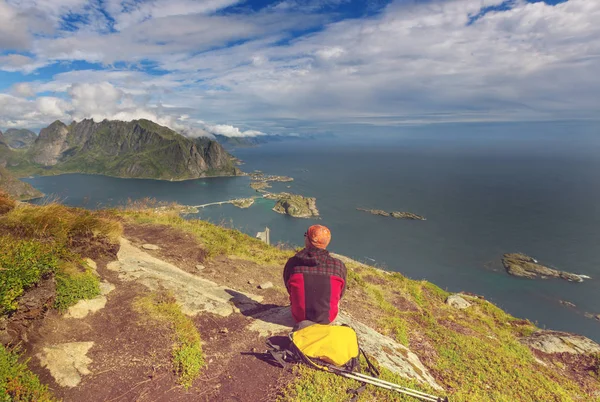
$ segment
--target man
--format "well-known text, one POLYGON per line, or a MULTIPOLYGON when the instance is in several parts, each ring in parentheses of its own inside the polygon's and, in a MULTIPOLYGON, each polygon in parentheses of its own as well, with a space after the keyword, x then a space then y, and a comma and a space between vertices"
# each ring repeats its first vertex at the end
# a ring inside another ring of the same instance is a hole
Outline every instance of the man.
POLYGON ((339 303, 345 292, 347 271, 343 262, 330 256, 326 249, 331 239, 331 233, 327 227, 319 225, 312 225, 305 234, 305 248, 289 259, 285 266, 283 278, 290 297, 292 315, 297 323, 306 320, 322 324, 329 324, 338 316, 339 303))

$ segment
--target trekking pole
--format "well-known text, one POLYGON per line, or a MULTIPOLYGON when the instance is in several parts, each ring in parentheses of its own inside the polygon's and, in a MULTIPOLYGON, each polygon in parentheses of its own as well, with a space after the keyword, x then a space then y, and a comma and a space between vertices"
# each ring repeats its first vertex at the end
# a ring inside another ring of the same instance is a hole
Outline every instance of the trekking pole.
POLYGON ((416 390, 400 386, 400 385, 386 381, 382 379, 366 375, 362 373, 353 372, 349 373, 355 376, 373 381, 393 387, 399 389, 407 390, 413 393, 423 395, 421 396, 432 398, 438 398, 435 400, 444 400, 443 398, 441 399, 439 397, 416 390))
POLYGON ((414 390, 402 387, 396 384, 389 383, 385 381, 378 382, 377 379, 367 376, 357 376, 356 373, 352 373, 341 371, 336 370, 335 373, 344 377, 376 386, 387 390, 394 391, 408 395, 418 399, 423 400, 429 402, 445 402, 449 399, 439 397, 432 395, 426 394, 419 391, 414 390))

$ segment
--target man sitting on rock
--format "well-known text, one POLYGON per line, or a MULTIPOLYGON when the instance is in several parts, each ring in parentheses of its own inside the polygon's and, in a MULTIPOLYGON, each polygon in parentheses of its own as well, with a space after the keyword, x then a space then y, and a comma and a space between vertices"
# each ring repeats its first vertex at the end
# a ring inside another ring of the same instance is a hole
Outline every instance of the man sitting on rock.
POLYGON ((337 317, 340 301, 345 292, 347 270, 343 262, 330 256, 326 248, 331 239, 331 233, 327 227, 320 225, 312 225, 305 234, 305 248, 289 259, 285 266, 283 278, 290 297, 292 315, 297 323, 306 320, 322 324, 329 324, 337 317))

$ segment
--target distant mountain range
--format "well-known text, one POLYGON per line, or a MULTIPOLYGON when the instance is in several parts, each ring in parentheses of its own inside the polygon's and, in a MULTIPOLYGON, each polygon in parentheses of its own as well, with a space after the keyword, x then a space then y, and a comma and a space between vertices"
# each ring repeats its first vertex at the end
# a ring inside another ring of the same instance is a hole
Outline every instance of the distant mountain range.
POLYGON ((171 180, 191 179, 211 176, 238 175, 242 172, 236 167, 234 158, 216 141, 206 138, 191 139, 183 136, 170 129, 147 120, 136 120, 129 122, 105 120, 97 123, 92 120, 85 120, 67 125, 57 120, 43 130, 28 147, 31 132, 13 130, 8 141, 5 135, 0 134, 0 166, 5 167, 18 177, 35 174, 44 175, 67 173, 87 173, 129 178, 147 178, 171 180), (12 150, 10 143, 22 146, 12 150))
POLYGON ((3 133, 4 141, 8 146, 14 149, 20 149, 27 148, 34 143, 38 136, 33 132, 29 130, 25 129, 11 129, 13 128, 7 130, 3 133))
POLYGON ((41 196, 42 194, 27 183, 21 181, 16 178, 4 167, 11 154, 11 150, 6 141, 4 135, 0 131, 0 191, 5 191, 14 198, 20 200, 35 198, 41 196))
POLYGON ((251 137, 232 137, 216 134, 214 134, 215 140, 227 148, 251 147, 273 142, 296 141, 300 141, 313 140, 319 138, 330 138, 334 136, 331 134, 309 135, 259 135, 251 137))

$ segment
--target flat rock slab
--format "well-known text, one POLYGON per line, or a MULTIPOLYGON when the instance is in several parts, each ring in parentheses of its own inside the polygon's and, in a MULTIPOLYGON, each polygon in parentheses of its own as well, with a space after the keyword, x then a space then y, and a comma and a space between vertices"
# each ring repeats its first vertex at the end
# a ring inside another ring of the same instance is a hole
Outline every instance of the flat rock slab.
POLYGON ((223 316, 228 316, 234 312, 255 308, 257 302, 261 303, 264 297, 241 292, 225 287, 187 272, 169 263, 154 257, 144 251, 133 246, 128 240, 121 238, 120 243, 121 247, 117 255, 118 260, 108 264, 107 269, 119 272, 119 279, 127 281, 136 281, 143 284, 153 291, 163 288, 171 291, 181 306, 184 313, 191 316, 195 315, 201 312, 208 312, 223 316))
POLYGON ((107 296, 111 291, 115 289, 115 286, 107 282, 101 282, 100 287, 101 295, 93 299, 81 300, 76 304, 70 307, 63 317, 68 318, 74 318, 79 319, 84 318, 91 313, 94 313, 105 307, 107 300, 107 296))
MULTIPOLYGON (((413 379, 428 384, 433 388, 441 391, 443 389, 420 361, 417 355, 410 351, 407 347, 361 323, 342 312, 333 324, 344 324, 349 325, 357 332, 361 346, 365 352, 377 360, 380 365, 393 372, 406 378, 413 379)), ((247 327, 251 330, 259 332, 259 335, 264 337, 283 333, 289 333, 295 324, 289 307, 276 307, 253 316, 255 320, 247 327)))
POLYGON ((55 345, 43 348, 43 351, 35 356, 40 360, 41 366, 47 368, 52 376, 59 385, 65 387, 75 387, 81 382, 82 376, 91 374, 88 365, 93 361, 86 356, 87 353, 94 344, 94 342, 74 342, 55 345))
POLYGON ((159 250, 160 248, 159 246, 151 244, 143 244, 142 247, 143 249, 150 250, 159 250))
POLYGON ((520 341, 531 348, 550 354, 554 353, 587 354, 600 353, 600 345, 588 338, 579 335, 556 331, 538 331, 530 336, 522 339, 520 341))

